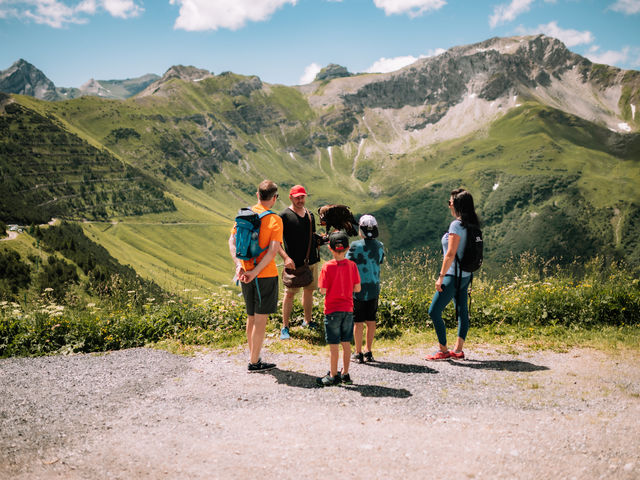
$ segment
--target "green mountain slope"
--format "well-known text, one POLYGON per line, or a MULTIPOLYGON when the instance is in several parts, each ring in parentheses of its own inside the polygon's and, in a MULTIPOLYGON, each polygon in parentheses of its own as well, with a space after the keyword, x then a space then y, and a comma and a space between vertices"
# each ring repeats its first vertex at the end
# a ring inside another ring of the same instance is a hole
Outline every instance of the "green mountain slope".
POLYGON ((139 170, 121 161, 104 148, 96 148, 83 139, 67 130, 53 115, 46 116, 18 103, 5 103, 0 120, 0 195, 2 202, 0 209, 0 218, 7 222, 36 223, 45 223, 53 217, 77 218, 109 218, 115 215, 129 215, 171 210, 175 208, 169 200, 164 197, 161 183, 139 170))
POLYGON ((486 134, 445 143, 424 154, 416 165, 415 157, 405 160, 405 169, 413 174, 410 181, 417 188, 404 191, 374 213, 381 217, 386 232, 383 236, 392 249, 409 249, 427 244, 439 248, 439 238, 451 219, 444 204, 449 189, 462 185, 472 191, 485 226, 487 255, 490 263, 499 265, 511 255, 534 250, 545 258, 554 258, 569 261, 576 257, 587 258, 597 254, 626 259, 637 266, 640 259, 636 231, 632 227, 640 206, 640 136, 618 134, 563 113, 537 104, 527 104, 512 111, 490 126, 486 134))
MULTIPOLYGON (((497 50, 479 54, 471 46, 394 74, 342 77, 299 88, 263 84, 258 78, 228 73, 204 76, 190 67, 177 68, 137 96, 123 101, 88 97, 59 102, 45 102, 17 95, 4 100, 5 112, 0 114, 6 133, 1 144, 19 150, 52 179, 46 198, 21 194, 28 188, 41 194, 41 179, 10 191, 25 211, 66 193, 54 188, 76 188, 77 201, 55 215, 92 220, 82 224, 85 232, 124 264, 171 290, 205 291, 230 283, 231 267, 226 241, 237 208, 255 203, 256 184, 267 177, 279 184, 281 196, 275 210, 286 208, 288 187, 302 182, 310 192, 308 207, 313 210, 327 203, 347 203, 356 214, 373 213, 380 221, 382 238, 391 253, 429 245, 436 252, 450 219, 446 202, 449 190, 463 185, 473 193, 485 227, 487 269, 498 268, 509 256, 533 250, 544 258, 565 262, 597 255, 622 259, 640 267, 640 246, 634 235, 640 218, 640 135, 619 132, 636 129, 635 104, 640 100, 638 75, 595 65, 572 54, 552 55, 558 44, 534 38, 529 49, 518 49, 518 73, 498 90, 495 77, 481 88, 488 100, 465 94, 465 84, 455 84, 431 106, 429 95, 412 98, 411 75, 430 86, 441 62, 446 62, 452 73, 461 64, 469 81, 480 82, 474 71, 492 72, 510 58, 497 50), (128 176, 141 177, 129 193, 117 191, 116 179, 128 176), (569 86, 590 92, 580 104, 574 91, 561 98, 564 74, 569 86), (598 111, 594 123, 567 111, 598 111), (547 50, 546 62, 536 63, 538 43, 547 50), (564 111, 554 106, 563 102, 576 102, 564 111), (78 148, 85 155, 69 167, 78 148), (87 170, 101 179, 77 176, 87 170), (126 195, 121 206, 111 198, 126 195), (616 132, 610 124, 626 121, 616 132), (471 60, 458 58, 469 49, 471 60), (485 67, 481 63, 494 61, 497 66, 485 67), (386 98, 374 98, 378 90, 386 98), (34 137, 42 137, 36 149, 34 137)), ((11 182, 18 176, 20 161, 6 154, 1 165, 11 182)), ((43 212, 44 220, 55 212, 43 212)))

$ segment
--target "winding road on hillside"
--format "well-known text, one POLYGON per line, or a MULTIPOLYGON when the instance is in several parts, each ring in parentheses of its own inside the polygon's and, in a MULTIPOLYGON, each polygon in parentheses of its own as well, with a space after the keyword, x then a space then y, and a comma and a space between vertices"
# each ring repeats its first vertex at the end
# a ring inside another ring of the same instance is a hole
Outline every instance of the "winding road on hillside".
POLYGON ((7 232, 8 236, 6 237, 0 238, 0 241, 4 241, 13 240, 17 238, 18 236, 18 232, 14 231, 11 231, 7 232))
POLYGON ((202 351, 188 358, 153 349, 134 349, 99 354, 3 359, 0 363, 0 478, 18 479, 157 478, 223 479, 234 478, 296 479, 307 478, 423 479, 428 478, 485 479, 637 479, 640 475, 640 354, 631 351, 603 353, 589 349, 564 352, 496 353, 496 347, 469 347, 468 360, 428 363, 421 359, 425 352, 376 351, 376 363, 352 366, 353 385, 325 388, 316 388, 315 377, 325 373, 329 359, 323 349, 320 354, 290 347, 285 354, 281 343, 272 342, 264 353, 265 359, 279 364, 273 371, 247 374, 247 351, 202 351))

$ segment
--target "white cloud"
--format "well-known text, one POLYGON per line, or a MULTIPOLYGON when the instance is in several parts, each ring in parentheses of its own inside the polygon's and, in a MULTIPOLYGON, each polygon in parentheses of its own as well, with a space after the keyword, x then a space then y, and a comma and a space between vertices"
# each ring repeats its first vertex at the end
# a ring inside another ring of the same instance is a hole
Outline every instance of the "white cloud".
POLYGON ((316 76, 321 70, 321 66, 315 63, 312 63, 306 67, 304 73, 300 78, 298 83, 301 85, 310 83, 314 81, 316 76))
POLYGON ((620 51, 609 50, 600 53, 599 46, 593 45, 585 55, 590 60, 595 63, 618 66, 626 63, 629 57, 629 47, 625 47, 620 51))
POLYGON ((589 44, 594 42, 595 38, 590 31, 579 31, 571 29, 564 29, 560 28, 555 20, 545 25, 540 25, 535 28, 527 29, 521 26, 516 29, 520 34, 527 35, 541 33, 559 39, 569 47, 584 44, 589 44))
POLYGON ((365 72, 370 73, 386 73, 398 70, 404 67, 413 63, 419 59, 413 56, 398 56, 400 57, 388 58, 383 57, 374 62, 365 72))
POLYGON ((386 73, 395 71, 413 63, 419 59, 441 54, 446 51, 443 49, 436 49, 428 54, 417 57, 411 56, 401 56, 390 58, 383 57, 374 62, 370 67, 365 70, 366 73, 386 73))
POLYGON ((105 10, 109 12, 112 16, 122 18, 128 18, 137 16, 143 12, 143 8, 135 4, 134 0, 102 0, 101 4, 102 3, 105 10))
POLYGON ((26 8, 22 13, 23 17, 40 24, 48 25, 54 28, 60 28, 69 23, 80 24, 87 22, 86 18, 79 16, 75 9, 64 4, 64 3, 57 1, 38 0, 36 1, 14 2, 18 4, 23 4, 26 8))
POLYGON ((512 0, 510 4, 502 4, 495 7, 493 15, 490 16, 489 21, 491 28, 493 28, 500 24, 512 21, 521 14, 530 10, 530 6, 534 0, 512 0))
POLYGON ((386 15, 401 14, 406 14, 412 18, 417 17, 431 10, 438 10, 448 3, 444 0, 374 0, 375 6, 384 10, 386 15))
POLYGON ((636 14, 640 12, 640 0, 618 0, 608 8, 615 11, 621 12, 628 15, 636 14))
POLYGON ((84 0, 77 5, 76 10, 77 12, 81 13, 85 13, 91 15, 95 14, 97 9, 96 1, 94 0, 84 0))
POLYGON ((6 18, 13 17, 33 21, 40 24, 48 25, 54 28, 61 28, 69 24, 83 24, 88 22, 87 16, 95 15, 101 7, 114 17, 125 18, 135 17, 145 10, 133 0, 84 0, 73 2, 58 0, 0 0, 0 17, 6 18), (6 8, 11 5, 16 8, 6 8))
POLYGON ((263 21, 267 19, 278 9, 287 4, 296 5, 297 0, 170 0, 171 5, 180 5, 179 16, 176 20, 174 28, 190 31, 198 31, 215 30, 222 28, 236 30, 245 26, 248 21, 263 21))

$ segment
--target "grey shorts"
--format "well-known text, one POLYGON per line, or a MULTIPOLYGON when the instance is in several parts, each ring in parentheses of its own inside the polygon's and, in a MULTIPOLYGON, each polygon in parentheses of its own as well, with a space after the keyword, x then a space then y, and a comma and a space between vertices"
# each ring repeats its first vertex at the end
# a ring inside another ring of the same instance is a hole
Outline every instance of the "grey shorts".
POLYGON ((351 342, 353 339, 353 312, 334 312, 330 314, 325 314, 324 322, 325 328, 325 339, 327 344, 338 344, 344 342, 351 342))
POLYGON ((276 313, 277 310, 279 277, 268 277, 266 278, 257 278, 257 286, 255 280, 249 283, 241 283, 242 292, 245 302, 247 314, 252 317, 255 314, 267 314, 276 313))

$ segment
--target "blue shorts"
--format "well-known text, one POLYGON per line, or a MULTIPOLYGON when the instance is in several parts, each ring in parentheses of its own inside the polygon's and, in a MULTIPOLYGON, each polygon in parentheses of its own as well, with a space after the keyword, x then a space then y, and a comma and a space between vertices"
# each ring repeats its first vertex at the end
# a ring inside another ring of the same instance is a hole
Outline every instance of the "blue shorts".
POLYGON ((338 344, 344 342, 351 342, 353 339, 353 312, 334 312, 330 314, 325 314, 324 322, 325 328, 325 339, 327 344, 338 344))

